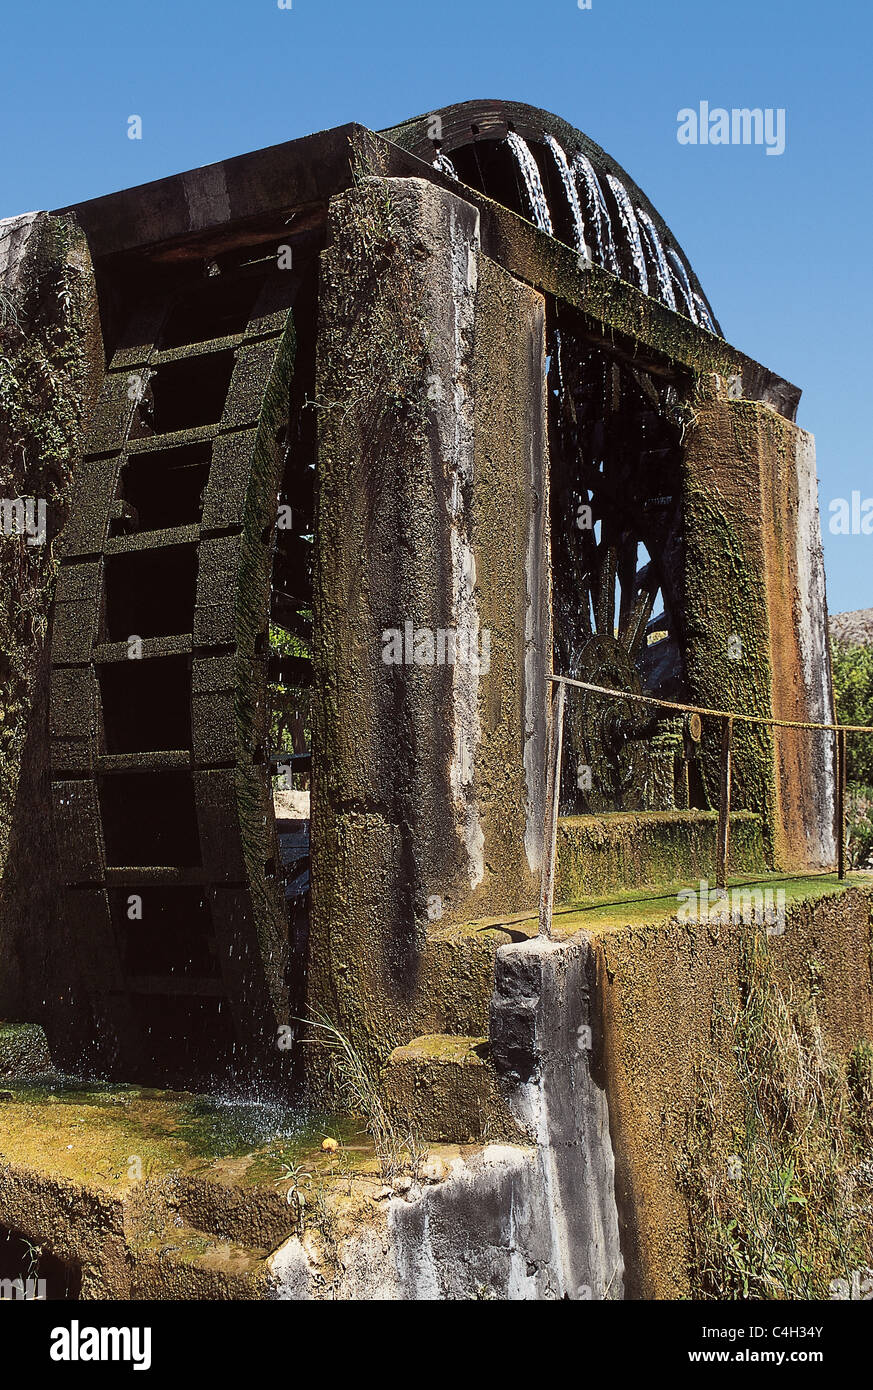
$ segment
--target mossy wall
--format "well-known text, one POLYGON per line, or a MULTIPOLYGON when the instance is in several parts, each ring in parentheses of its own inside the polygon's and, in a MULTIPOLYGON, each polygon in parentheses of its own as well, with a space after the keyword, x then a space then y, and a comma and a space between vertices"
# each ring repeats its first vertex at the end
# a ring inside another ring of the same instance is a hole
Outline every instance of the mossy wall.
MULTIPOLYGON (((631 813, 566 817, 559 819, 555 894, 557 903, 571 903, 581 898, 637 886, 686 883, 691 885, 704 878, 715 880, 717 813, 710 811, 674 811, 661 813, 631 813)), ((738 875, 762 869, 766 864, 759 817, 748 810, 732 814, 730 836, 730 872, 738 875)))
MULTIPOLYGON (((746 954, 755 934, 751 926, 724 924, 627 928, 591 933, 597 971, 596 1047, 609 1098, 610 1129, 616 1157, 616 1186, 622 1221, 622 1243, 631 1297, 671 1299, 690 1296, 693 1247, 682 1175, 701 1071, 730 1077, 737 1038, 723 1021, 743 999, 746 954)), ((869 892, 852 889, 787 905, 783 932, 766 938, 775 985, 787 995, 813 1000, 825 1044, 839 1057, 847 1059, 860 1042, 873 1040, 873 979, 871 975, 871 898, 869 892)), ((741 1114, 740 1095, 721 1097, 724 1121, 741 1114)))
POLYGON ((532 908, 537 899, 544 801, 546 681, 549 640, 543 300, 479 254, 477 214, 467 203, 420 180, 368 180, 331 204, 330 245, 323 257, 317 399, 320 420, 316 530, 319 561, 315 584, 316 714, 313 813, 313 926, 311 938, 311 1007, 324 1009, 378 1062, 417 1033, 435 1003, 422 995, 428 930, 492 912, 532 908), (476 633, 480 662, 385 664, 383 634, 408 622, 416 628, 476 633))
MULTIPOLYGON (((683 453, 686 552, 685 605, 688 640, 687 662, 693 703, 770 718, 820 721, 826 712, 811 690, 811 674, 801 646, 797 602, 809 604, 807 595, 798 596, 798 515, 794 452, 801 431, 771 409, 756 402, 728 397, 727 383, 721 377, 700 377, 683 453)), ((805 735, 737 722, 733 738, 733 806, 762 813, 765 848, 774 865, 784 868, 812 867, 830 862, 827 828, 833 814, 807 773, 817 747, 827 766, 820 735, 805 735)), ((706 718, 700 766, 710 805, 718 806, 721 734, 720 721, 706 718)), ((818 533, 817 515, 806 522, 818 533)))
POLYGON ((46 938, 57 909, 56 854, 49 814, 46 642, 57 567, 54 541, 66 520, 81 431, 102 379, 104 360, 93 273, 87 246, 73 219, 38 213, 0 224, 0 497, 29 497, 46 501, 46 543, 32 546, 17 536, 0 534, 0 903, 0 1016, 32 1017, 44 991, 47 954, 62 945, 46 938))

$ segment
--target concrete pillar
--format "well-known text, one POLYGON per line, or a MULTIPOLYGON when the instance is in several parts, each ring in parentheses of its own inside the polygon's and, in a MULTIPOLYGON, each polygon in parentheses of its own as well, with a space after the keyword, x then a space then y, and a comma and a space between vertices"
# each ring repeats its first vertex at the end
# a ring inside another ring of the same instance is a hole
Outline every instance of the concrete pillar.
POLYGON ((368 180, 331 202, 328 248, 322 256, 317 392, 320 432, 317 488, 315 618, 316 725, 313 794, 313 915, 310 972, 310 1007, 321 1008, 380 1059, 432 1023, 434 1000, 422 998, 418 979, 430 927, 535 906, 542 846, 547 693, 550 647, 544 299, 480 253, 478 213, 468 203, 424 180, 368 180))
MULTIPOLYGON (((689 677, 694 702, 788 721, 827 722, 833 717, 822 555, 815 478, 814 446, 811 437, 765 404, 730 397, 728 385, 718 377, 709 379, 695 404, 694 423, 686 438, 683 463, 687 566, 685 581, 689 677)), ((763 813, 766 844, 775 864, 788 870, 832 865, 835 855, 833 818, 834 754, 832 735, 735 725, 734 806, 763 813)), ((702 766, 710 795, 717 794, 718 731, 709 720, 702 766)))

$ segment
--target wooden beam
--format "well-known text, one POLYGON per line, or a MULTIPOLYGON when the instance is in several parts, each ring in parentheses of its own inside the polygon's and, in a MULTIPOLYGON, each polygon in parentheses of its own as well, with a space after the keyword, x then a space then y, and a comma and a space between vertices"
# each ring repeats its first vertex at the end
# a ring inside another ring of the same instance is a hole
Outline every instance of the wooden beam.
POLYGON ((732 747, 733 717, 729 715, 724 717, 722 725, 721 768, 718 832, 717 830, 716 888, 726 890, 728 874, 732 764, 732 747))
POLYGON ((552 704, 553 714, 551 737, 551 755, 548 773, 544 846, 545 854, 542 877, 539 916, 539 935, 551 937, 556 862, 564 716, 566 688, 562 680, 556 683, 552 704))

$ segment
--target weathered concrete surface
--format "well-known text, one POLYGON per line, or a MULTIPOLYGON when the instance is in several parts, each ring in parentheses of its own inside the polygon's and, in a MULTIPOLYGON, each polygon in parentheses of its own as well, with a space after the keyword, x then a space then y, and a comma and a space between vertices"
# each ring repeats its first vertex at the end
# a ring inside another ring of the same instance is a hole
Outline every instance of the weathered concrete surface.
POLYGON ((316 581, 316 758, 313 797, 313 903, 311 1007, 324 1009, 379 1061, 415 1036, 447 1030, 427 1024, 420 978, 427 925, 533 906, 538 889, 546 734, 545 677, 551 649, 547 588, 544 301, 480 255, 477 214, 467 203, 421 180, 371 180, 332 202, 330 246, 324 256, 318 355, 320 423, 317 540, 321 561, 316 581), (419 663, 386 664, 388 633, 406 631, 469 633, 480 658, 439 665, 439 647, 419 663))
MULTIPOLYGON (((715 876, 717 813, 704 811, 674 811, 562 817, 559 821, 555 894, 556 903, 570 903, 584 897, 637 886, 686 882, 715 876)), ((766 862, 761 833, 760 817, 751 811, 736 811, 731 818, 731 872, 737 875, 762 869, 766 862)))
MULTIPOLYGON (((828 722, 832 705, 823 572, 811 438, 774 411, 754 402, 732 398, 729 384, 717 378, 700 379, 693 424, 686 437, 683 460, 686 549, 685 602, 689 647, 687 661, 693 702, 787 721, 828 722)), ((766 851, 777 868, 811 868, 832 865, 835 853, 832 805, 834 747, 831 735, 739 725, 734 728, 734 807, 755 810, 763 816, 766 851)), ((715 721, 706 721, 701 764, 712 804, 717 805, 720 732, 715 721)))
POLYGON ((553 1188, 544 1179, 544 1156, 535 1145, 440 1145, 421 1152, 414 1174, 387 1179, 359 1121, 339 1120, 340 1149, 326 1153, 317 1132, 246 1149, 232 1121, 217 1114, 218 1131, 194 1097, 168 1092, 99 1088, 77 1092, 47 1083, 37 1089, 25 1082, 0 1099, 0 1225, 19 1233, 73 1270, 81 1299, 251 1300, 256 1299, 542 1299, 599 1296, 586 1288, 569 1287, 564 1213, 553 1210, 553 1188))
POLYGON ((487 1039, 442 1034, 415 1038, 407 1046, 394 1049, 389 1059, 384 1078, 386 1104, 419 1140, 464 1144, 502 1139, 516 1143, 523 1134, 523 1126, 514 1118, 490 1058, 487 1039))
MULTIPOLYGON (((590 933, 596 967, 595 1008, 596 1067, 606 1086, 616 1166, 616 1185, 630 1297, 674 1299, 688 1295, 689 1217, 678 1179, 700 1070, 730 1057, 734 1041, 730 1029, 716 1024, 740 997, 741 952, 751 939, 752 928, 740 924, 627 928, 590 933)), ((804 994, 813 988, 824 1038, 844 1058, 862 1039, 873 1040, 873 980, 870 973, 871 893, 852 889, 787 906, 783 933, 768 937, 778 986, 804 994)))
POLYGON ((16 1018, 38 1017, 54 959, 70 958, 67 945, 50 934, 57 907, 57 859, 48 807, 48 676, 45 642, 58 562, 52 543, 66 520, 83 427, 101 381, 104 363, 94 277, 87 245, 74 219, 38 212, 0 222, 0 499, 30 498, 45 505, 45 536, 39 544, 17 535, 0 534, 0 706, 3 717, 0 752, 0 1015, 16 1018))
POLYGON ((353 1210, 342 1213, 327 1242, 319 1231, 292 1238, 269 1262, 279 1299, 424 1300, 546 1300, 592 1297, 587 1288, 565 1287, 562 1242, 564 1235, 551 1210, 536 1148, 495 1144, 468 1156, 450 1159, 445 1178, 437 1184, 415 1184, 402 1196, 385 1198, 380 1212, 371 1205, 366 1217, 353 1210))
MULTIPOLYGON (((814 436, 780 420, 774 429, 782 445, 778 452, 781 467, 770 474, 775 496, 767 511, 767 524, 779 535, 778 518, 785 518, 787 533, 784 547, 772 548, 774 563, 770 586, 774 611, 784 615, 788 631, 787 652, 779 642, 774 649, 774 708, 778 717, 823 723, 835 721, 834 697, 831 672, 824 561, 820 525, 814 436), (793 530, 794 554, 789 549, 793 530)), ((835 738, 832 734, 783 730, 778 737, 783 822, 790 827, 791 849, 797 859, 809 866, 828 865, 836 860, 835 738), (810 787, 816 787, 817 796, 809 796, 810 787)))
MULTIPOLYGON (((488 1118, 515 1116, 517 1141, 461 1153, 446 1164, 436 1150, 415 1181, 405 1180, 402 1195, 383 1194, 384 1206, 336 1208, 329 1241, 311 1230, 293 1238, 270 1261, 280 1297, 292 1299, 620 1299, 623 1294, 623 1267, 606 1096, 594 1070, 593 955, 585 937, 559 944, 536 938, 499 949, 491 1019, 492 1084, 500 1087, 488 1097, 488 1118)), ((484 1075, 489 1058, 481 1056, 478 1067, 463 1059, 473 1039, 422 1039, 394 1054, 390 1069, 403 1075, 388 1079, 389 1097, 411 1100, 414 1082, 432 1094, 414 1110, 413 1118, 450 1127, 476 1091, 475 1081, 460 1097, 442 1074, 448 1067, 484 1075), (429 1078, 423 1070, 428 1054, 431 1058, 429 1078)))
POLYGON ((220 1133, 192 1096, 130 1088, 72 1090, 69 1082, 53 1076, 11 1081, 0 1102, 0 1225, 18 1233, 74 1271, 81 1299, 246 1299, 271 1297, 272 1284, 266 1258, 298 1228, 300 1211, 275 1182, 283 1167, 271 1150, 247 1152, 237 1136, 220 1133))
POLYGON ((499 950, 491 1018, 491 1041, 496 1068, 508 1086, 509 1103, 520 1122, 536 1138, 541 1179, 554 1233, 556 1274, 562 1297, 623 1298, 624 1272, 615 1189, 615 1168, 606 1091, 598 1068, 595 1035, 593 958, 584 936, 560 944, 540 937, 499 950))

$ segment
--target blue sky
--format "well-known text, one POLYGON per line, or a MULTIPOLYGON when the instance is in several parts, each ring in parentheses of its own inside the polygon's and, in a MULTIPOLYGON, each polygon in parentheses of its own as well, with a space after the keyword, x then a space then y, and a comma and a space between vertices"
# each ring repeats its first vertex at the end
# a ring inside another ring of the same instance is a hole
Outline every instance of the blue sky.
POLYGON ((735 0, 717 5, 700 0, 593 0, 589 11, 568 0, 297 0, 285 11, 273 0, 169 0, 20 4, 4 0, 0 57, 0 216, 73 202, 352 120, 377 128, 472 97, 505 97, 546 107, 581 128, 613 155, 648 193, 689 255, 730 341, 804 389, 799 422, 816 434, 831 611, 873 605, 872 536, 832 536, 827 528, 830 499, 873 496, 867 423, 873 314, 870 237, 873 124, 869 71, 873 18, 861 0, 823 5, 804 0, 735 0), (788 148, 777 158, 759 147, 679 146, 676 113, 704 99, 712 106, 785 107, 788 148), (143 140, 127 139, 127 117, 142 116, 143 140))

